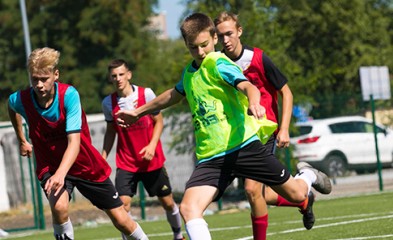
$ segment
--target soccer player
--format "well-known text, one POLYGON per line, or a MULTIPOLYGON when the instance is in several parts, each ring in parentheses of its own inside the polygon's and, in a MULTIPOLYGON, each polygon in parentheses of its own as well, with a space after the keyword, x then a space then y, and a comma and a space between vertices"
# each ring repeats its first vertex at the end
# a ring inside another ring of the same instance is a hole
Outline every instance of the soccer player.
POLYGON ((149 88, 145 88, 131 84, 132 73, 126 61, 120 59, 116 59, 109 62, 108 69, 109 78, 114 85, 116 90, 115 92, 105 97, 102 103, 102 107, 107 124, 103 146, 102 156, 106 159, 114 143, 116 135, 118 136, 116 152, 116 162, 117 168, 115 184, 126 211, 130 212, 132 197, 136 194, 138 182, 142 181, 150 196, 157 196, 166 213, 167 220, 171 227, 175 240, 180 240, 184 238, 181 232, 181 219, 179 209, 173 198, 169 178, 166 170, 164 166, 165 158, 160 140, 163 129, 163 118, 161 113, 157 112, 140 118, 138 121, 127 128, 121 128, 116 123, 116 117, 114 113, 121 109, 132 110, 143 105, 155 98, 154 92, 149 88))
POLYGON ((111 168, 96 149, 92 146, 89 130, 77 90, 72 86, 59 82, 60 73, 57 66, 59 61, 60 53, 52 48, 45 47, 36 49, 31 53, 28 59, 28 69, 31 76, 32 86, 24 90, 18 91, 10 95, 8 105, 9 116, 17 136, 21 155, 31 157, 33 149, 36 161, 36 174, 47 197, 50 205, 55 239, 61 240, 74 239, 74 231, 68 212, 69 202, 75 187, 98 208, 103 210, 110 218, 117 229, 126 235, 127 239, 142 240, 148 239, 139 224, 132 220, 125 210, 116 190, 110 179, 111 168), (26 139, 22 129, 22 115, 29 127, 29 134, 32 144, 26 139))
MULTIPOLYGON (((247 79, 259 89, 261 96, 261 100, 260 104, 265 107, 267 118, 277 123, 279 118, 278 113, 278 93, 282 96, 281 118, 281 122, 276 132, 266 144, 270 149, 274 154, 275 148, 275 141, 277 147, 284 148, 289 146, 289 128, 292 111, 293 97, 286 78, 263 51, 264 50, 243 45, 240 39, 243 32, 242 26, 239 24, 238 16, 232 13, 221 12, 214 20, 219 41, 223 47, 223 52, 241 68, 247 79)), ((314 195, 311 190, 306 201, 299 203, 291 203, 271 190, 268 186, 264 186, 260 183, 251 179, 245 179, 244 188, 252 210, 252 223, 256 222, 261 215, 259 207, 264 196, 266 201, 270 205, 299 207, 300 212, 303 214, 303 223, 306 229, 310 229, 314 226, 315 219, 312 208, 314 200, 314 195)), ((257 225, 253 223, 253 230, 258 231, 257 225)))
MULTIPOLYGON (((260 105, 260 91, 246 79, 239 67, 223 54, 214 51, 214 47, 218 40, 213 21, 203 13, 194 13, 186 18, 181 25, 181 31, 185 44, 194 60, 184 68, 181 79, 175 87, 166 91, 150 102, 132 111, 124 110, 117 111, 118 122, 121 126, 125 127, 134 122, 140 117, 175 104, 186 97, 192 114, 196 144, 197 165, 186 185, 186 189, 180 207, 180 211, 185 223, 186 229, 190 238, 194 240, 210 240, 211 236, 206 222, 203 218, 203 213, 210 203, 218 200, 235 177, 248 178, 267 184, 275 191, 288 200, 294 202, 301 202, 306 199, 312 184, 328 192, 332 185, 326 175, 313 168, 300 168, 300 173, 293 178, 264 143, 269 134, 267 124, 269 120, 263 120, 265 116, 265 108, 260 105), (264 134, 258 135, 262 129, 264 134)), ((260 225, 264 226, 265 232, 253 237, 258 240, 266 238, 268 218, 266 202, 263 207, 265 215, 257 221, 260 225)))

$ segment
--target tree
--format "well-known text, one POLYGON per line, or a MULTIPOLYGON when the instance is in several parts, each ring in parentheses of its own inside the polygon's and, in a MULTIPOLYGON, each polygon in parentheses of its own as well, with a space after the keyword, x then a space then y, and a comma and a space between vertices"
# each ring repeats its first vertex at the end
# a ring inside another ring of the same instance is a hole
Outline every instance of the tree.
MULTIPOLYGON (((199 1, 187 0, 189 12, 202 11, 213 17, 219 12, 225 10, 239 14, 244 31, 242 38, 244 43, 262 48, 267 53, 290 80, 289 84, 294 93, 294 103, 306 104, 311 103, 313 107, 312 113, 315 118, 347 114, 358 114, 365 110, 365 105, 362 101, 360 92, 359 67, 371 65, 386 65, 393 70, 392 50, 393 29, 392 24, 393 2, 389 0, 358 0, 338 1, 308 0, 290 1, 284 0, 258 1, 223 1, 199 1)), ((384 104, 390 106, 393 100, 384 104)))
POLYGON ((280 26, 288 26, 291 32, 291 42, 286 52, 291 59, 295 59, 302 70, 299 74, 297 83, 293 84, 296 94, 303 94, 313 96, 314 108, 314 117, 324 117, 336 115, 359 113, 362 103, 360 97, 360 83, 358 71, 360 66, 377 65, 389 65, 392 70, 392 60, 388 58, 392 53, 392 31, 386 31, 392 23, 392 5, 390 1, 369 0, 327 1, 302 0, 294 2, 282 1, 275 1, 277 10, 277 21, 280 26), (341 98, 341 102, 337 102, 337 97, 341 98))
MULTIPOLYGON (((31 45, 33 49, 45 46, 53 47, 61 52, 61 57, 59 65, 61 76, 60 80, 74 85, 80 93, 82 103, 87 113, 100 112, 102 108, 100 104, 102 97, 110 91, 107 85, 106 76, 106 65, 113 58, 123 58, 130 61, 133 70, 138 71, 139 66, 147 63, 154 58, 158 44, 156 33, 149 28, 149 18, 153 13, 153 7, 157 5, 157 0, 141 1, 107 1, 95 0, 67 1, 55 0, 51 1, 41 0, 39 1, 27 1, 26 6, 30 30, 31 45)), ((6 102, 9 94, 14 91, 28 86, 25 55, 24 48, 22 27, 18 1, 2 0, 0 4, 0 29, 1 34, 0 39, 1 54, 0 63, 2 70, 0 74, 2 85, 0 99, 6 109, 6 102)), ((8 119, 5 111, 1 111, 1 119, 8 119)))

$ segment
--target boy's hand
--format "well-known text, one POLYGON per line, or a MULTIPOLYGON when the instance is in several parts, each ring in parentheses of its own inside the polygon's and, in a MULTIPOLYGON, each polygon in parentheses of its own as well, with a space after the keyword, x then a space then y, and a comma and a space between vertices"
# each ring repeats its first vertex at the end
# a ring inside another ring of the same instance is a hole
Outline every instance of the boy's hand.
POLYGON ((63 189, 65 182, 64 180, 65 178, 66 177, 61 174, 56 173, 50 177, 47 181, 44 188, 45 191, 48 196, 51 194, 52 194, 56 197, 63 189))
POLYGON ((145 160, 150 161, 153 159, 155 152, 155 147, 150 144, 146 146, 138 153, 144 156, 141 157, 145 160))
POLYGON ((254 117, 258 119, 262 119, 265 115, 266 113, 266 109, 262 106, 259 104, 251 104, 253 105, 249 105, 248 112, 249 115, 253 115, 254 117))
POLYGON ((33 145, 26 141, 27 142, 24 142, 20 143, 20 155, 23 156, 32 157, 32 153, 33 145))
POLYGON ((118 125, 122 127, 128 127, 132 124, 136 122, 139 118, 134 111, 128 110, 120 110, 114 114, 118 117, 117 120, 118 125))
POLYGON ((276 137, 277 141, 276 143, 277 147, 282 148, 284 148, 289 147, 290 143, 290 138, 288 130, 284 129, 280 129, 276 137))

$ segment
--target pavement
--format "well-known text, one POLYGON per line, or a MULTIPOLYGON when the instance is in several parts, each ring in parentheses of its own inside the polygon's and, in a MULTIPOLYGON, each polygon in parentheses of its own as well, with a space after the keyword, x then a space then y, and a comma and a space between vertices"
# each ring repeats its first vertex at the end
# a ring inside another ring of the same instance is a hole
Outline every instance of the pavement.
POLYGON ((381 180, 377 171, 371 174, 364 174, 358 175, 354 173, 349 176, 332 179, 333 187, 332 192, 328 195, 318 194, 318 199, 322 199, 342 197, 370 193, 375 193, 383 191, 393 191, 393 169, 383 169, 381 172, 381 180))

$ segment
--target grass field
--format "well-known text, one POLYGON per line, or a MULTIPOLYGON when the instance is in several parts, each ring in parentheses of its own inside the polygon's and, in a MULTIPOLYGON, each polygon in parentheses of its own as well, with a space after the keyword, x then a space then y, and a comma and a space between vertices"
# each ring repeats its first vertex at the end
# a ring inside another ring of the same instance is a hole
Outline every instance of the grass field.
MULTIPOLYGON (((327 239, 393 239, 393 191, 376 194, 316 201, 314 207, 314 211, 317 219, 313 229, 308 231, 304 229, 301 219, 301 215, 295 208, 281 207, 273 207, 269 209, 269 217, 268 240, 284 240, 289 239, 293 240, 302 239, 322 240, 327 239)), ((232 209, 204 217, 208 223, 213 239, 218 240, 241 240, 252 239, 252 234, 249 211, 239 211, 232 209)), ((75 227, 75 238, 84 240, 91 239, 109 240, 116 239, 121 239, 120 235, 112 225, 108 224, 104 224, 93 227, 75 227)), ((142 227, 148 235, 150 240, 168 240, 172 239, 172 234, 167 222, 164 219, 159 221, 139 222, 142 227)), ((12 233, 12 235, 4 239, 18 239, 22 240, 26 239, 53 240, 52 231, 51 229, 47 231, 25 232, 12 233)))

